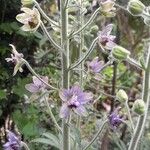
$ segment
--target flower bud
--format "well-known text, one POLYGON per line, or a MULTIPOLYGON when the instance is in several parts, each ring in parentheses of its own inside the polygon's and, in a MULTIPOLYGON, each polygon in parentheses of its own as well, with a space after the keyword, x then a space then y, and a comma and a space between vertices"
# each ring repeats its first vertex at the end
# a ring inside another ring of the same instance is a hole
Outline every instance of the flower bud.
POLYGON ((121 89, 117 92, 116 97, 120 102, 124 102, 128 100, 128 96, 124 90, 121 89))
POLYGON ((145 6, 141 1, 137 0, 130 0, 128 3, 127 10, 128 8, 129 13, 133 15, 134 16, 141 16, 145 8, 145 6))
POLYGON ((22 5, 25 6, 32 5, 33 4, 33 0, 21 0, 22 5))
POLYGON ((99 28, 97 25, 95 25, 91 27, 90 32, 94 34, 98 32, 99 28))
POLYGON ((105 1, 100 3, 101 9, 101 11, 105 12, 109 12, 110 11, 114 8, 115 2, 112 0, 107 0, 105 1))
POLYGON ((144 23, 148 26, 150 26, 150 18, 144 18, 144 23))
POLYGON ((143 100, 139 99, 138 99, 134 102, 133 107, 133 111, 139 115, 143 115, 145 111, 145 102, 143 100))
POLYGON ((113 47, 112 52, 112 56, 117 60, 122 60, 120 61, 127 59, 129 57, 130 53, 129 51, 124 48, 120 46, 117 45, 113 47))

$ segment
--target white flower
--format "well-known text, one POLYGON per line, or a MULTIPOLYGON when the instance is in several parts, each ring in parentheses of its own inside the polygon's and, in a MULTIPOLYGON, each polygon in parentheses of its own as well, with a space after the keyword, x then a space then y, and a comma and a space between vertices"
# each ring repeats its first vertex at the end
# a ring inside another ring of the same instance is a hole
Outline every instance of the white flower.
POLYGON ((18 14, 16 17, 17 20, 23 24, 25 24, 20 28, 24 31, 31 31, 33 32, 37 30, 40 25, 41 20, 40 19, 40 14, 38 10, 36 8, 30 9, 26 7, 22 7, 24 8, 21 8, 21 12, 22 11, 25 13, 18 14))

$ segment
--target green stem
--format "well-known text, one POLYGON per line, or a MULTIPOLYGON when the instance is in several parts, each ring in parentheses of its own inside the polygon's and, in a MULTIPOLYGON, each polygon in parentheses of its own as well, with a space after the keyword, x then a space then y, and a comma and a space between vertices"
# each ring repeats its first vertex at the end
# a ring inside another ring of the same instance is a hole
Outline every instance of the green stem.
POLYGON ((84 26, 83 26, 75 32, 68 37, 70 38, 81 32, 83 30, 90 24, 91 24, 96 17, 98 13, 99 13, 101 8, 99 6, 99 9, 98 7, 90 18, 87 23, 86 22, 84 26))
POLYGON ((83 57, 75 64, 69 67, 69 70, 72 70, 73 69, 82 63, 90 54, 94 49, 98 39, 98 38, 99 37, 95 38, 91 45, 89 49, 83 57))
POLYGON ((66 10, 69 2, 69 0, 66 0, 65 3, 64 7, 66 10))
POLYGON ((46 97, 44 97, 46 106, 47 106, 49 114, 52 120, 56 126, 56 127, 58 130, 59 131, 62 133, 62 131, 56 120, 54 115, 52 111, 50 106, 49 105, 48 101, 46 97))
POLYGON ((21 141, 21 147, 24 147, 25 149, 26 150, 30 150, 28 146, 25 142, 21 141))
POLYGON ((53 25, 57 27, 60 27, 57 22, 56 22, 49 18, 46 14, 41 8, 39 4, 36 0, 34 0, 34 2, 36 6, 44 18, 53 25))
POLYGON ((41 28, 48 38, 48 39, 50 42, 54 47, 62 52, 61 48, 52 38, 48 32, 42 21, 41 20, 41 25, 40 23, 41 28))
POLYGON ((132 65, 138 68, 139 69, 143 69, 141 65, 133 59, 129 57, 129 59, 128 57, 126 61, 132 65))
POLYGON ((146 64, 146 68, 144 74, 143 88, 142 95, 143 93, 142 98, 145 103, 146 103, 146 107, 145 114, 139 117, 138 122, 135 129, 133 136, 132 136, 130 144, 128 150, 136 150, 139 143, 140 137, 141 139, 142 134, 144 131, 145 126, 147 117, 148 115, 149 106, 150 102, 150 91, 149 93, 150 87, 150 48, 149 46, 148 52, 146 64))
MULTIPOLYGON (((65 0, 60 0, 60 7, 61 23, 61 48, 64 52, 65 50, 66 56, 63 52, 62 55, 62 60, 61 58, 62 62, 62 88, 68 89, 69 87, 69 73, 67 69, 69 66, 69 41, 67 37, 68 37, 68 11, 65 7, 65 0)), ((62 150, 70 150, 70 141, 69 137, 70 133, 70 129, 67 123, 66 124, 66 119, 63 119, 62 122, 62 150)))
POLYGON ((108 121, 109 120, 105 120, 101 126, 96 134, 88 145, 84 148, 83 149, 83 150, 87 150, 95 141, 101 133, 102 133, 103 129, 107 123, 108 121))
POLYGON ((127 100, 125 103, 125 106, 128 114, 129 120, 131 124, 132 131, 134 131, 134 125, 131 115, 130 111, 127 100))
POLYGON ((34 75, 42 82, 51 89, 55 90, 59 90, 58 89, 54 87, 47 83, 41 78, 40 77, 34 70, 30 65, 25 59, 22 59, 22 62, 26 65, 30 72, 34 75))

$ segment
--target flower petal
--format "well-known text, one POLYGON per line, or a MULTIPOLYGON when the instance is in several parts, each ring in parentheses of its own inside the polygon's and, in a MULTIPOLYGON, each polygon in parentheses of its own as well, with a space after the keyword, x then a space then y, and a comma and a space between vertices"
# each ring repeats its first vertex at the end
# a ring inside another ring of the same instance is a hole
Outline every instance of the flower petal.
POLYGON ((99 33, 102 35, 106 35, 106 36, 110 35, 111 32, 113 28, 113 24, 108 24, 107 26, 103 28, 103 30, 99 33))
POLYGON ((21 30, 26 31, 32 31, 32 30, 28 24, 26 24, 22 26, 21 29, 21 30))
POLYGON ((91 92, 87 93, 89 92, 84 92, 82 98, 80 97, 78 101, 82 104, 86 104, 87 102, 92 101, 93 97, 93 94, 91 92))
POLYGON ((17 21, 21 22, 23 24, 27 24, 30 18, 31 17, 27 14, 23 13, 19 14, 16 16, 17 21))
POLYGON ((26 84, 25 87, 29 92, 34 93, 35 93, 39 92, 39 86, 38 88, 35 84, 31 83, 30 84, 26 84))
POLYGON ((70 113, 70 109, 68 107, 66 103, 64 103, 61 108, 60 111, 60 115, 59 113, 60 118, 67 118, 68 117, 70 113))
POLYGON ((42 85, 42 82, 35 76, 33 76, 32 79, 34 84, 38 87, 42 85))
POLYGON ((28 14, 32 15, 34 11, 31 9, 26 7, 22 7, 21 10, 22 11, 26 13, 27 14, 28 14))
POLYGON ((80 105, 80 106, 74 109, 75 113, 76 113, 81 116, 87 116, 87 112, 84 106, 80 105))

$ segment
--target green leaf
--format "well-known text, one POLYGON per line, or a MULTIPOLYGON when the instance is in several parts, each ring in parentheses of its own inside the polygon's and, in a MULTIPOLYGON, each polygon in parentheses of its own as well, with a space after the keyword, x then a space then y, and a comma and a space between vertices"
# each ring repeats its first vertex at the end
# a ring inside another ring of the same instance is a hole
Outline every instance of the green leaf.
POLYGON ((79 146, 80 148, 81 146, 81 135, 79 129, 72 125, 71 124, 71 129, 73 134, 75 138, 75 140, 79 146))
POLYGON ((45 144, 50 145, 59 149, 60 148, 58 144, 57 146, 52 140, 44 138, 38 138, 32 141, 33 142, 41 143, 45 144))
POLYGON ((6 99, 6 91, 2 90, 0 90, 0 99, 6 99))
POLYGON ((61 144, 59 143, 59 139, 54 135, 50 133, 44 133, 43 136, 44 136, 51 140, 52 141, 57 145, 61 144))

